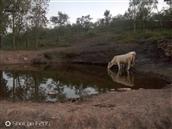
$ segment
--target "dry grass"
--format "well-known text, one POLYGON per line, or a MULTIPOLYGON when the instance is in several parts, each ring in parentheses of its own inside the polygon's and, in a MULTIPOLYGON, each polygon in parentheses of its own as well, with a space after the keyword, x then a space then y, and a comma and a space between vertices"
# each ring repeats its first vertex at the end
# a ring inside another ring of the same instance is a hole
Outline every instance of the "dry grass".
MULTIPOLYGON (((1 123, 7 120, 16 121, 50 121, 50 127, 41 127, 41 129, 48 129, 46 128, 55 129, 172 129, 172 98, 171 94, 172 88, 167 89, 157 90, 143 90, 122 92, 118 93, 114 92, 110 92, 105 94, 103 94, 89 98, 81 102, 77 102, 73 103, 69 102, 65 103, 42 103, 22 102, 12 103, 14 102, 1 101, 0 112, 0 123, 1 123)), ((20 126, 16 128, 21 128, 20 126)))

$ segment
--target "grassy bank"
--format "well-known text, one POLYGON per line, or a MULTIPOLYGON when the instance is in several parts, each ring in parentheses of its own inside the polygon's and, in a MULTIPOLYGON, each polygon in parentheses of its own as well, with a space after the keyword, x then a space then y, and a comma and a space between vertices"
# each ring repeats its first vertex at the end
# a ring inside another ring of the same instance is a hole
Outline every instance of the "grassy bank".
POLYGON ((169 30, 165 29, 163 30, 156 30, 150 31, 152 30, 136 31, 138 32, 128 31, 117 32, 111 31, 101 31, 91 30, 87 32, 77 33, 72 34, 61 37, 59 38, 61 39, 56 40, 58 37, 55 35, 50 35, 48 38, 43 32, 40 36, 40 37, 37 48, 35 46, 35 42, 26 42, 18 40, 18 42, 16 42, 16 48, 14 49, 12 46, 12 37, 10 36, 4 41, 3 48, 4 50, 32 50, 47 49, 57 47, 68 47, 72 46, 76 44, 85 44, 89 43, 98 44, 102 45, 110 43, 117 43, 115 42, 122 43, 128 43, 139 42, 145 40, 155 41, 165 39, 171 39, 172 37, 172 31, 170 28, 169 30))

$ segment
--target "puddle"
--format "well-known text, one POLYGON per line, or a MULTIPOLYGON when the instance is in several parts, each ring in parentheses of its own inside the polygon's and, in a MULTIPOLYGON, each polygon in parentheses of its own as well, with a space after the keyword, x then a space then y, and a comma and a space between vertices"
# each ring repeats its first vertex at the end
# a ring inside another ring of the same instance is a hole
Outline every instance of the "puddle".
POLYGON ((104 67, 91 65, 60 65, 53 68, 43 67, 38 65, 34 70, 26 67, 24 68, 20 68, 9 70, 11 68, 6 68, 6 70, 0 70, 0 100, 21 101, 25 101, 48 102, 55 102, 59 101, 62 102, 68 100, 76 100, 83 97, 103 93, 110 91, 119 92, 123 91, 136 90, 141 88, 146 89, 160 89, 166 87, 167 81, 160 78, 154 75, 149 74, 137 73, 118 73, 113 70, 108 70, 104 67))

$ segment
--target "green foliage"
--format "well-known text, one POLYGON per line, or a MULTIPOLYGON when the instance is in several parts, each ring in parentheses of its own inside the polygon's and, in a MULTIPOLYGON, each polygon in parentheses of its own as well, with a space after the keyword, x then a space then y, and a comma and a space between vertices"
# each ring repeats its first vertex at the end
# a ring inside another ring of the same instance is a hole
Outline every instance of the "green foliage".
POLYGON ((92 21, 91 23, 92 17, 91 19, 90 15, 85 15, 87 16, 82 16, 81 18, 77 18, 76 24, 79 28, 85 30, 83 31, 88 31, 92 26, 92 21))
POLYGON ((142 28, 145 29, 145 23, 151 16, 151 14, 153 10, 157 10, 157 5, 158 1, 156 0, 130 0, 129 4, 128 13, 127 11, 125 15, 129 18, 129 19, 133 21, 133 29, 135 33, 137 26, 137 21, 141 21, 140 23, 142 24, 142 28))
MULTIPOLYGON (((4 31, 9 28, 1 26, 4 24, 8 25, 13 24, 13 33, 9 33, 3 36, 3 49, 12 49, 13 47, 14 35, 16 43, 15 42, 16 49, 42 49, 54 47, 66 47, 71 45, 75 43, 88 42, 93 42, 96 44, 102 44, 114 42, 119 42, 123 43, 128 42, 135 42, 139 40, 158 40, 164 38, 172 38, 172 27, 171 20, 172 10, 168 9, 156 13, 151 10, 155 9, 157 4, 156 0, 146 1, 130 0, 130 6, 127 12, 123 15, 118 15, 113 18, 109 10, 104 11, 104 18, 98 20, 94 23, 91 21, 92 19, 90 15, 83 16, 77 19, 75 24, 69 24, 69 17, 66 13, 58 12, 58 16, 52 16, 50 20, 54 25, 54 28, 46 28, 47 23, 47 19, 45 15, 47 10, 48 4, 48 0, 36 0, 34 5, 30 5, 26 2, 32 2, 27 0, 23 0, 22 3, 18 2, 16 6, 23 6, 15 13, 18 15, 15 15, 11 12, 4 14, 1 12, 3 6, 0 3, 0 15, 6 17, 7 19, 0 20, 0 29, 1 35, 4 31), (13 21, 11 16, 15 16, 15 21, 13 21)), ((13 7, 10 3, 11 8, 13 7)))
POLYGON ((104 15, 105 19, 104 17, 105 21, 104 19, 106 25, 108 25, 111 21, 111 19, 112 15, 111 15, 109 10, 106 10, 104 13, 104 15))
POLYGON ((96 36, 96 32, 92 30, 91 30, 87 32, 86 31, 86 36, 91 37, 95 37, 96 36))
POLYGON ((50 20, 54 25, 58 25, 61 26, 67 24, 69 17, 68 15, 63 13, 59 11, 58 14, 58 16, 52 16, 50 19, 50 20))

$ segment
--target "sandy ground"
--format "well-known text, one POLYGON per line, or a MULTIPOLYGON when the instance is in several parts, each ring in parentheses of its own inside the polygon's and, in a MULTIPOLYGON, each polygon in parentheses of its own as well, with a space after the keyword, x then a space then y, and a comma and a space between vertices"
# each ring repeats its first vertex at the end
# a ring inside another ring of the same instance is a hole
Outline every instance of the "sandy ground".
MULTIPOLYGON (((42 103, 22 102, 12 103, 14 102, 1 101, 0 112, 0 128, 5 129, 3 125, 4 121, 10 120, 12 122, 31 122, 35 121, 40 122, 47 122, 49 123, 37 126, 30 125, 30 128, 35 128, 48 129, 46 128, 55 129, 172 129, 172 88, 166 88, 168 89, 156 90, 146 90, 142 89, 135 91, 135 90, 123 92, 110 92, 106 94, 103 94, 86 98, 82 101, 80 101, 73 103, 69 102, 65 103, 42 103)), ((13 128, 23 128, 26 126, 17 126, 13 125, 13 128)))

